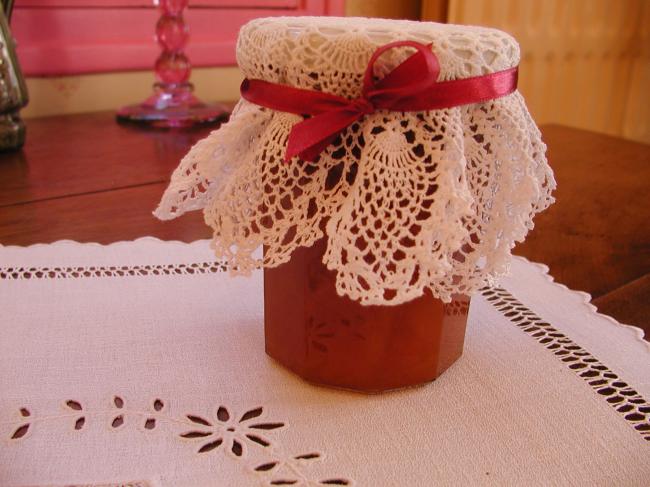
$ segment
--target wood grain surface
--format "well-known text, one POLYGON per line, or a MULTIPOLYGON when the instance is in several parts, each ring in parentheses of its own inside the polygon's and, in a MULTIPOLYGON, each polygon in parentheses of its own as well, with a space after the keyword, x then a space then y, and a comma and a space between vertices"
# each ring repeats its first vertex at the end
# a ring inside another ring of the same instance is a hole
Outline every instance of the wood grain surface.
MULTIPOLYGON (((561 126, 542 126, 543 138, 548 146, 547 156, 554 171, 558 186, 555 193, 556 203, 535 218, 535 227, 526 240, 515 249, 515 253, 536 261, 546 263, 555 279, 573 289, 585 291, 598 298, 649 273, 650 267, 650 146, 613 137, 561 126)), ((646 300, 650 300, 650 288, 647 287, 646 300)))
MULTIPOLYGON (((116 124, 112 112, 29 119, 27 141, 22 151, 0 155, 0 245, 20 245, 69 239, 85 242, 107 243, 150 235, 169 240, 191 241, 211 236, 199 211, 170 222, 157 221, 152 215, 172 171, 184 153, 213 128, 200 128, 189 131, 154 131, 116 124)), ((559 126, 544 126, 541 131, 548 146, 548 157, 558 180, 557 203, 536 218, 536 225, 526 241, 515 249, 515 253, 548 265, 555 279, 573 289, 589 292, 598 306, 621 321, 638 326, 649 332, 650 272, 650 146, 590 132, 559 126)))

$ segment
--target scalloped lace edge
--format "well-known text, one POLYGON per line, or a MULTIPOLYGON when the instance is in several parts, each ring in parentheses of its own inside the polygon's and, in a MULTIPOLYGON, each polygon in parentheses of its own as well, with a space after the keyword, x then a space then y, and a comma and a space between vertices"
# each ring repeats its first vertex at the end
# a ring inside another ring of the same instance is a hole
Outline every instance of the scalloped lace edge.
POLYGON ((531 265, 542 274, 543 277, 551 284, 577 296, 590 313, 604 319, 612 324, 628 329, 635 334, 635 338, 642 342, 650 353, 650 341, 646 340, 644 330, 637 326, 621 323, 609 315, 598 312, 598 308, 592 303, 592 296, 588 293, 584 291, 576 290, 570 288, 564 284, 557 282, 550 272, 549 268, 546 264, 531 261, 525 257, 513 254, 512 258, 520 260, 531 265))
POLYGON ((211 241, 210 238, 194 240, 190 242, 186 242, 178 240, 164 240, 151 236, 145 236, 130 240, 122 240, 105 244, 97 242, 81 242, 70 239, 63 239, 48 243, 36 243, 28 245, 4 245, 0 242, 0 249, 24 249, 39 248, 47 246, 52 246, 67 245, 71 244, 85 246, 112 248, 134 243, 147 242, 152 242, 161 244, 182 245, 197 245, 203 243, 205 243, 208 248, 211 241))

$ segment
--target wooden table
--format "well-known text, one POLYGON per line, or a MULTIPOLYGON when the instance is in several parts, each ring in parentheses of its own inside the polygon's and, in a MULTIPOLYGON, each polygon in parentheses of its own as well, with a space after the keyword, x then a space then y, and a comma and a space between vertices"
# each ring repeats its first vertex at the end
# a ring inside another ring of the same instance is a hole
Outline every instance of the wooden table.
MULTIPOLYGON (((105 243, 151 235, 164 239, 190 241, 211 236, 198 211, 168 223, 158 221, 151 214, 167 184, 170 173, 190 146, 212 129, 204 128, 184 132, 152 131, 115 124, 112 112, 52 117, 28 120, 27 144, 20 152, 0 155, 0 244, 23 245, 67 239, 105 243)), ((557 203, 536 219, 536 227, 515 252, 532 260, 546 263, 555 279, 571 288, 590 292, 598 308, 623 322, 640 326, 650 333, 650 197, 650 146, 560 126, 544 126, 542 130, 558 183, 557 203)))

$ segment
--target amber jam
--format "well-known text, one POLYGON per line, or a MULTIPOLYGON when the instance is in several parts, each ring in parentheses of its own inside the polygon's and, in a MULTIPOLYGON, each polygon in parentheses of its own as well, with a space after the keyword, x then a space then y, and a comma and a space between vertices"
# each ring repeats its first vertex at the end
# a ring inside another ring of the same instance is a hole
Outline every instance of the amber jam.
POLYGON ((404 304, 393 306, 364 306, 346 297, 339 297, 335 288, 335 273, 321 264, 326 243, 323 239, 310 248, 299 248, 293 253, 290 261, 276 268, 264 270, 265 318, 265 338, 267 354, 306 380, 318 384, 367 392, 378 392, 425 383, 435 379, 462 355, 469 302, 469 297, 458 296, 450 303, 446 304, 428 294, 404 304))

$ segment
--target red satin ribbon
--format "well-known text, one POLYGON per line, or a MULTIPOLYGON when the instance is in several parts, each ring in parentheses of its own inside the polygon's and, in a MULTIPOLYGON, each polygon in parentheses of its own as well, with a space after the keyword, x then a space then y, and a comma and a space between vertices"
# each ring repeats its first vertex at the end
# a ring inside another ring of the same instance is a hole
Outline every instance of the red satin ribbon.
POLYGON ((289 136, 285 157, 286 162, 296 155, 304 160, 313 161, 344 129, 363 116, 379 109, 395 111, 423 111, 446 108, 485 101, 510 94, 517 88, 518 67, 476 77, 438 82, 440 68, 438 59, 428 46, 414 41, 396 41, 378 48, 370 59, 364 75, 362 94, 359 98, 351 100, 335 95, 318 91, 302 89, 255 79, 244 79, 240 89, 242 97, 251 102, 271 109, 310 117, 294 125, 289 136), (404 46, 415 48, 417 52, 376 83, 373 82, 373 69, 375 61, 387 50, 404 46))

